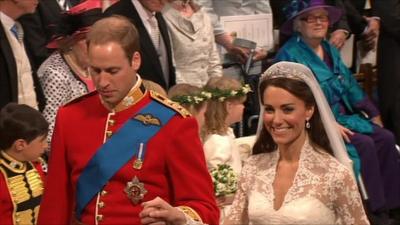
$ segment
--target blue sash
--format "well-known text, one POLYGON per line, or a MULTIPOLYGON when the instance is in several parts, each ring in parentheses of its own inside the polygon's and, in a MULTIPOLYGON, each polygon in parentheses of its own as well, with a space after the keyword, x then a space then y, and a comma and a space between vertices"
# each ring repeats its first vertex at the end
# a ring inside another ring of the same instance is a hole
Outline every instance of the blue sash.
POLYGON ((141 109, 136 115, 150 115, 154 118, 158 118, 161 125, 154 125, 135 119, 135 115, 131 118, 109 139, 100 147, 88 163, 79 178, 77 183, 76 204, 76 216, 80 221, 81 213, 86 206, 97 193, 101 191, 104 186, 113 175, 117 172, 130 160, 136 155, 139 149, 140 143, 146 143, 174 116, 176 112, 170 108, 166 107, 155 101, 151 101, 148 105, 141 109))

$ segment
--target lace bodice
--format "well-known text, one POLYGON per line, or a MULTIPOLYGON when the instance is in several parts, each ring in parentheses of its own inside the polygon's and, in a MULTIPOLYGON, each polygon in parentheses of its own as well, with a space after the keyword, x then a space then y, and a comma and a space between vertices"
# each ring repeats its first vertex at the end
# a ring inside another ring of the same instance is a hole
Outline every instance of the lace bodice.
POLYGON ((318 152, 306 141, 303 147, 300 157, 299 166, 294 179, 293 184, 289 189, 284 199, 282 206, 277 211, 273 207, 274 193, 272 184, 275 178, 277 164, 279 157, 279 151, 255 155, 250 157, 243 168, 238 190, 235 197, 230 214, 223 224, 327 224, 369 224, 363 208, 360 196, 355 182, 350 172, 334 158, 326 153, 318 152))

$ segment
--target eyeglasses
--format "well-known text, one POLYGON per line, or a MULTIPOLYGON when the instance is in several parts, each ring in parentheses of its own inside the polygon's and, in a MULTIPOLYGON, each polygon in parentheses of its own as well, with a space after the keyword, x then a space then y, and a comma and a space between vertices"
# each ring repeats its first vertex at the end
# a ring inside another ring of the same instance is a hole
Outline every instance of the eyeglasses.
POLYGON ((309 15, 311 16, 304 17, 299 19, 302 21, 305 21, 307 23, 316 23, 318 19, 321 22, 327 22, 329 21, 329 17, 327 15, 313 16, 309 15))

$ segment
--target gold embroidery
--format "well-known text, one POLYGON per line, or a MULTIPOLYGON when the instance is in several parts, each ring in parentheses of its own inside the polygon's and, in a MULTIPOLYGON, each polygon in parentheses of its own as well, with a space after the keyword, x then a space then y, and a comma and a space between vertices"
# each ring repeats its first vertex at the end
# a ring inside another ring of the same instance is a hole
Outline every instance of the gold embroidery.
POLYGON ((173 109, 177 112, 183 117, 185 118, 191 116, 191 114, 183 107, 177 103, 172 101, 156 92, 152 91, 150 91, 150 95, 152 98, 153 99, 159 102, 168 107, 173 109))
POLYGON ((38 214, 40 209, 40 205, 39 205, 34 208, 34 212, 35 224, 37 224, 38 214))
POLYGON ((33 213, 34 213, 32 209, 27 209, 29 210, 22 211, 15 213, 15 220, 16 224, 27 225, 34 224, 32 223, 33 219, 33 213))
POLYGON ((124 98, 114 109, 115 112, 119 112, 124 110, 130 107, 140 101, 146 94, 146 90, 141 88, 142 86, 142 81, 140 77, 136 77, 138 78, 137 82, 128 93, 124 98))
POLYGON ((183 213, 184 213, 195 221, 197 221, 202 222, 201 218, 197 212, 193 209, 187 206, 180 206, 177 208, 181 209, 183 213))
POLYGON ((29 191, 24 180, 24 179, 23 175, 18 175, 7 179, 8 180, 9 186, 12 197, 15 203, 18 204, 22 202, 26 201, 30 199, 29 191))
POLYGON ((4 151, 0 151, 1 154, 4 159, 0 159, 0 163, 2 164, 8 169, 15 173, 21 173, 25 172, 27 167, 26 168, 26 163, 18 161, 14 159, 6 153, 4 151), (10 162, 7 162, 8 161, 10 162))
POLYGON ((143 123, 145 125, 152 125, 161 126, 161 122, 158 118, 153 116, 154 115, 148 114, 139 114, 134 117, 134 118, 139 121, 143 123))
POLYGON ((39 174, 36 170, 37 169, 33 169, 26 172, 27 181, 29 185, 32 192, 32 196, 34 197, 41 196, 43 193, 43 183, 39 174))

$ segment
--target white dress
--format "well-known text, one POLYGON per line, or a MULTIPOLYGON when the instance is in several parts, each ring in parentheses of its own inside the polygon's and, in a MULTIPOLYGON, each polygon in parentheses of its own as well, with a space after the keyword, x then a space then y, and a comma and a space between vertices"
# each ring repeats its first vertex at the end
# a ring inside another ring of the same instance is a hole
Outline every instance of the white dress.
MULTIPOLYGON (((236 146, 234 133, 232 128, 228 128, 228 131, 226 135, 220 135, 216 134, 208 135, 205 139, 203 148, 204 148, 207 165, 208 169, 210 170, 217 167, 218 164, 225 164, 230 165, 235 173, 239 177, 242 167, 241 158, 238 147, 236 146)), ((221 222, 228 213, 229 213, 230 209, 230 205, 225 205, 220 207, 221 211, 220 217, 221 222)))
POLYGON ((331 224, 360 224, 364 225, 369 223, 365 214, 359 193, 355 182, 350 172, 334 158, 326 153, 317 152, 306 140, 300 156, 299 166, 294 179, 293 184, 289 189, 284 199, 282 206, 277 211, 273 207, 274 193, 272 184, 275 178, 277 164, 279 157, 279 151, 251 156, 242 169, 241 179, 239 183, 239 188, 236 194, 230 213, 224 222, 224 224, 309 224, 316 224, 320 225, 331 224))
POLYGON ((239 176, 241 172, 241 160, 239 150, 234 141, 235 137, 232 128, 228 128, 228 131, 226 135, 220 135, 216 134, 208 135, 205 139, 203 147, 204 149, 207 166, 209 170, 216 168, 218 164, 226 164, 231 166, 235 173, 239 176))

